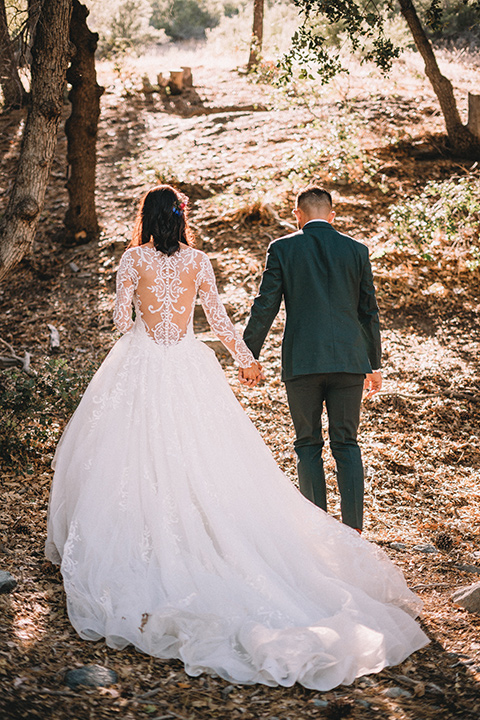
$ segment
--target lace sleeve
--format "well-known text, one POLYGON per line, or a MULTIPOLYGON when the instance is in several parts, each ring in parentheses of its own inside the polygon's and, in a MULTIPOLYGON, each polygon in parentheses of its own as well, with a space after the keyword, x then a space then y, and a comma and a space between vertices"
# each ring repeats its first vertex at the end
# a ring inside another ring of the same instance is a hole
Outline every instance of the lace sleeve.
POLYGON ((115 325, 121 333, 125 333, 133 326, 132 313, 132 304, 134 289, 134 283, 132 277, 133 271, 133 258, 129 252, 125 252, 121 259, 116 278, 116 297, 114 313, 113 317, 115 325))
POLYGON ((199 276, 199 296, 209 324, 218 337, 241 367, 249 367, 256 361, 241 337, 236 331, 220 299, 217 288, 213 268, 208 257, 204 256, 201 262, 201 270, 199 276))

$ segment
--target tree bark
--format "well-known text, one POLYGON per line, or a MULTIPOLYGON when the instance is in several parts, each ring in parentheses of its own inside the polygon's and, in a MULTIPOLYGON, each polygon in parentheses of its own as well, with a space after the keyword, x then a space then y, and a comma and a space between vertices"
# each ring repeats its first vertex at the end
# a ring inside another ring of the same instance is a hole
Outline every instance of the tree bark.
POLYGON ((252 70, 260 61, 261 57, 263 38, 264 3, 264 0, 254 0, 254 10, 252 36, 251 42, 249 59, 247 67, 248 70, 252 70))
POLYGON ((0 83, 3 94, 3 111, 21 107, 26 103, 28 96, 24 88, 20 78, 8 27, 5 4, 5 0, 0 0, 0 83))
POLYGON ((0 279, 28 253, 32 246, 40 213, 43 208, 45 193, 56 144, 56 134, 62 109, 66 71, 71 54, 69 32, 72 0, 43 0, 32 51, 31 84, 31 102, 23 138, 17 174, 7 208, 0 224, 0 279))
POLYGON ((420 21, 412 0, 398 0, 402 15, 406 21, 411 32, 416 46, 425 63, 425 72, 438 99, 445 122, 448 138, 454 149, 461 154, 476 158, 480 152, 480 146, 478 141, 461 121, 451 83, 446 77, 442 75, 437 62, 430 42, 420 21))
POLYGON ((65 218, 65 225, 77 243, 83 243, 98 235, 99 230, 95 202, 96 144, 100 111, 100 98, 104 89, 97 84, 95 65, 95 53, 99 35, 90 31, 86 22, 89 10, 77 0, 73 0, 73 9, 70 30, 70 38, 77 50, 67 74, 67 79, 72 85, 69 96, 72 106, 71 114, 65 125, 65 130, 68 142, 67 158, 68 166, 68 175, 67 188, 69 196, 69 206, 65 218))
POLYGON ((476 94, 468 93, 468 128, 473 133, 480 143, 480 95, 476 94))

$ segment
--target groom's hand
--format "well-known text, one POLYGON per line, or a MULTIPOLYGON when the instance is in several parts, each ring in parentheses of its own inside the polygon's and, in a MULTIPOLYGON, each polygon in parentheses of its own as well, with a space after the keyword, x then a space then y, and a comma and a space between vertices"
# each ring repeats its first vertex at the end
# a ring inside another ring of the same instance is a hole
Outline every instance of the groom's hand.
POLYGON ((381 390, 382 384, 382 376, 380 371, 374 371, 374 372, 367 374, 364 382, 365 398, 370 398, 376 393, 381 390))
POLYGON ((254 387, 260 380, 264 380, 265 378, 261 364, 257 362, 246 368, 240 368, 238 374, 239 381, 247 386, 254 387))

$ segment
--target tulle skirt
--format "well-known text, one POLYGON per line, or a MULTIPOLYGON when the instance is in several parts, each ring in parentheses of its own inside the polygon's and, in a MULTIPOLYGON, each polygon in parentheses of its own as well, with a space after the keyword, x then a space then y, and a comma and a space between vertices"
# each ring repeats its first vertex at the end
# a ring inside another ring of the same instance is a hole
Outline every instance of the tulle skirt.
POLYGON ((104 637, 109 647, 122 648, 129 644, 157 658, 183 660, 187 674, 195 676, 207 671, 232 682, 290 686, 298 681, 308 688, 326 690, 400 662, 429 641, 414 619, 422 605, 408 588, 401 573, 380 550, 306 500, 279 469, 264 442, 234 396, 212 350, 189 334, 175 346, 156 345, 139 322, 117 342, 89 385, 58 446, 50 501, 46 555, 61 566, 70 620, 81 637, 93 641, 104 637))

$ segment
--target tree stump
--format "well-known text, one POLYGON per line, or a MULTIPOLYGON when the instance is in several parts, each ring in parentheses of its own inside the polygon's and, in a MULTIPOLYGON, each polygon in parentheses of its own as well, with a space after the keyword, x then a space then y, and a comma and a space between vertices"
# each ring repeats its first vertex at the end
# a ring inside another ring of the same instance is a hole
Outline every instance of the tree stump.
POLYGON ((156 88, 152 85, 149 78, 147 74, 142 76, 142 91, 144 95, 147 102, 152 103, 153 101, 153 93, 156 92, 156 88))
POLYGON ((183 77, 184 71, 181 69, 178 69, 170 71, 170 77, 169 81, 168 86, 172 95, 178 95, 182 93, 183 89, 183 77))
POLYGON ((192 71, 190 67, 182 66, 183 76, 183 87, 192 87, 193 85, 193 80, 192 71))
POLYGON ((468 96, 468 121, 467 126, 470 131, 474 136, 480 140, 480 95, 469 93, 468 96))

